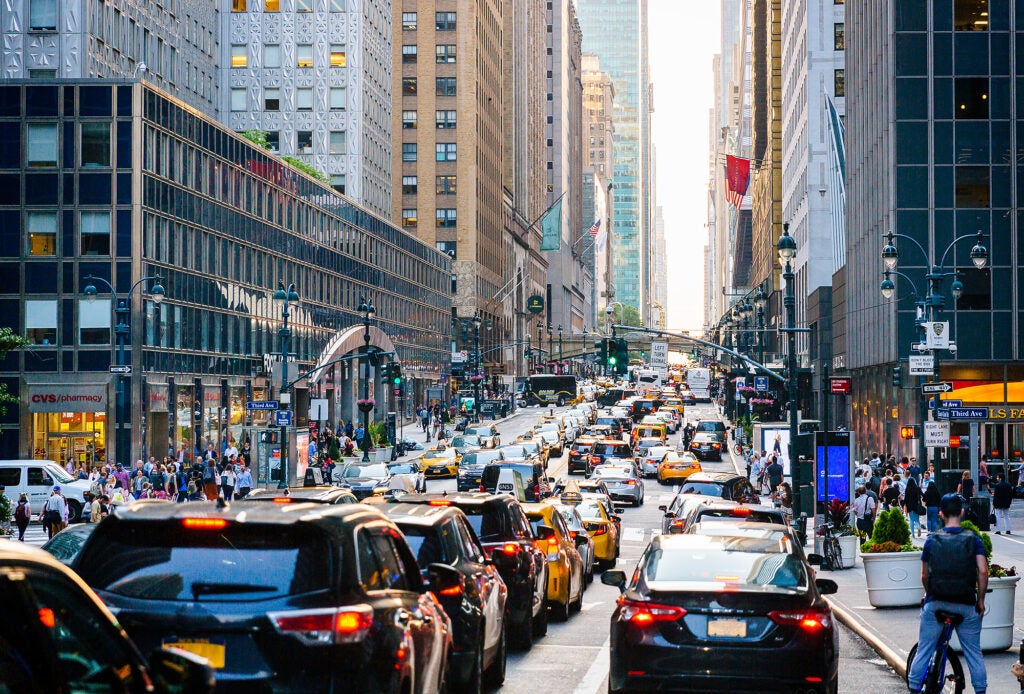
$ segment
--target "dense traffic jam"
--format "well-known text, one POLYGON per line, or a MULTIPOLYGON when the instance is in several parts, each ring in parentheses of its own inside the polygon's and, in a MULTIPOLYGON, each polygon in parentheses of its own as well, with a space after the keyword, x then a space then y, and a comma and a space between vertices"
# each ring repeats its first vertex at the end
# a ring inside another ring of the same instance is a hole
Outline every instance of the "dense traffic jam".
POLYGON ((244 501, 176 503, 154 500, 132 503, 98 523, 71 526, 38 551, 15 543, 0 543, 0 600, 18 631, 0 634, 0 680, 13 691, 480 692, 502 685, 510 650, 526 651, 547 632, 549 621, 565 622, 581 609, 585 592, 596 576, 621 592, 611 617, 609 691, 657 690, 730 691, 750 689, 810 692, 837 691, 838 636, 824 595, 837 590, 835 582, 815 577, 816 555, 806 553, 782 509, 763 503, 744 475, 703 470, 702 462, 721 460, 728 434, 719 420, 688 421, 685 408, 693 399, 684 382, 639 389, 629 383, 584 384, 567 407, 527 410, 537 421, 517 439, 505 442, 495 424, 474 425, 425 451, 418 461, 342 466, 329 486, 257 491, 244 501), (619 567, 625 507, 645 504, 645 482, 678 490, 661 510, 662 522, 635 567, 619 567), (428 479, 454 478, 456 491, 428 494, 428 479), (566 477, 548 476, 564 454, 566 477))

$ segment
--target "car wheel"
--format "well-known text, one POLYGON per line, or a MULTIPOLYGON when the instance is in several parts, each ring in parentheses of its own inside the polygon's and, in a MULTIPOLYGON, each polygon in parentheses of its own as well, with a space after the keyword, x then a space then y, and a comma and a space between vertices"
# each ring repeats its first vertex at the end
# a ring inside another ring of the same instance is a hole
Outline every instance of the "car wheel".
MULTIPOLYGON (((508 621, 511 632, 511 643, 514 648, 523 652, 528 651, 532 648, 536 629, 534 617, 528 613, 524 619, 518 624, 513 624, 508 621)), ((506 614, 506 619, 508 618, 508 614, 506 614)))
POLYGON ((72 500, 68 500, 68 513, 69 523, 76 523, 82 520, 82 505, 76 501, 72 500))
POLYGON ((560 603, 552 601, 550 604, 551 618, 558 622, 568 622, 570 615, 570 602, 568 596, 564 602, 560 603))
POLYGON ((645 495, 641 494, 638 504, 638 506, 643 506, 644 502, 644 496, 645 495))
POLYGON ((587 585, 591 584, 593 582, 595 569, 596 561, 591 561, 589 566, 585 574, 584 579, 584 584, 587 585))
POLYGON ((483 661, 484 633, 482 629, 478 638, 478 646, 476 650, 473 665, 465 680, 459 690, 468 692, 472 694, 481 694, 484 692, 483 673, 483 661))
POLYGON ((532 619, 532 626, 534 639, 545 636, 547 632, 548 622, 548 609, 545 604, 532 619))
POLYGON ((571 613, 578 613, 581 611, 583 603, 583 595, 584 591, 585 583, 581 583, 579 593, 577 599, 569 603, 569 609, 571 613))
POLYGON ((506 633, 503 627, 499 639, 498 648, 493 661, 487 669, 485 675, 485 683, 488 689, 498 688, 502 685, 506 677, 507 652, 506 641, 506 633))

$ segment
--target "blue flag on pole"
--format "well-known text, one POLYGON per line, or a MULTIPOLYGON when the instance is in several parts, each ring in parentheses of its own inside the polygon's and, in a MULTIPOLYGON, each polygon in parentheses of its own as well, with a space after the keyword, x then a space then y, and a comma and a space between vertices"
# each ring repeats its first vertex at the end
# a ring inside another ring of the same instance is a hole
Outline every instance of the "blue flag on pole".
POLYGON ((551 251, 559 249, 561 240, 562 206, 562 198, 560 197, 549 209, 545 214, 541 221, 542 239, 539 251, 551 251))

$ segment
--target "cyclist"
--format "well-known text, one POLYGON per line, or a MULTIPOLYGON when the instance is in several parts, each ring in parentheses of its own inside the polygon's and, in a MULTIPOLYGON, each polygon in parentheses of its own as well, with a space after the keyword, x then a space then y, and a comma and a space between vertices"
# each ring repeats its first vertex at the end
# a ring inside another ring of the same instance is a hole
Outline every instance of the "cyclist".
POLYGON ((988 579, 988 569, 983 545, 979 536, 971 532, 965 532, 960 525, 963 512, 963 500, 957 493, 943 495, 940 504, 940 515, 945 525, 942 531, 931 534, 925 542, 922 558, 922 580, 926 593, 922 606, 918 649, 908 675, 911 691, 918 692, 925 672, 939 640, 943 626, 936 618, 936 612, 941 610, 961 615, 964 619, 955 629, 971 674, 971 682, 977 694, 984 694, 987 687, 987 676, 980 645, 980 632, 988 579))

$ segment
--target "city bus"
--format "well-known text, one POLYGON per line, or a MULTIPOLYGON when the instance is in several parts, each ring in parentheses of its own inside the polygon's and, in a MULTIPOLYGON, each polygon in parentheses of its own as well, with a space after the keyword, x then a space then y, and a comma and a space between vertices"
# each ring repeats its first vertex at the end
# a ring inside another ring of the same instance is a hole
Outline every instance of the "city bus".
POLYGON ((578 393, 576 377, 572 375, 552 374, 536 374, 517 380, 517 396, 521 406, 538 405, 556 405, 560 406, 576 401, 578 393))

